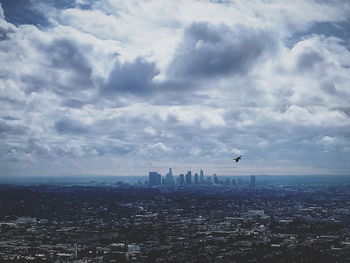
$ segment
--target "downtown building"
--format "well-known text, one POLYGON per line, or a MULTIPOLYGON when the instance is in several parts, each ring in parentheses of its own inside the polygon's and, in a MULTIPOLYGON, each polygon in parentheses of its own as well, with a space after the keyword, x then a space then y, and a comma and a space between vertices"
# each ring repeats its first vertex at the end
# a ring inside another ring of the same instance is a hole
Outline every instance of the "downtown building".
POLYGON ((161 174, 160 174, 157 172, 149 172, 149 187, 160 185, 161 185, 161 174))

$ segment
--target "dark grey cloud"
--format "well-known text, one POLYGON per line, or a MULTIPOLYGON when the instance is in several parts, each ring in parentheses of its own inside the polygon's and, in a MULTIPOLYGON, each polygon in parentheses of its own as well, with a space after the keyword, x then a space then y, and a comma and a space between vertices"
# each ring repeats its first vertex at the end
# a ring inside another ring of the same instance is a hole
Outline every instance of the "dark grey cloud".
POLYGON ((59 132, 61 134, 82 134, 88 132, 88 127, 78 120, 74 120, 66 117, 55 122, 54 127, 58 133, 59 132))
POLYGON ((343 112, 345 113, 343 114, 346 114, 349 118, 350 116, 350 107, 340 107, 337 109, 335 110, 339 110, 343 112))
POLYGON ((70 77, 69 83, 69 87, 62 87, 62 86, 57 83, 59 87, 71 89, 73 87, 78 87, 79 89, 83 89, 90 88, 92 84, 91 73, 92 75, 92 69, 87 60, 83 54, 84 50, 79 48, 77 44, 70 40, 66 39, 58 39, 53 42, 46 50, 49 59, 48 63, 54 68, 59 69, 66 70, 73 73, 70 77))
POLYGON ((335 87, 334 83, 329 82, 325 82, 320 84, 321 89, 328 93, 328 94, 332 95, 336 95, 337 93, 337 91, 335 87))
POLYGON ((89 103, 87 101, 83 101, 75 99, 64 99, 61 104, 63 106, 71 108, 80 108, 89 103))
POLYGON ((110 73, 106 83, 102 90, 102 92, 106 95, 124 94, 141 95, 149 94, 154 90, 155 86, 153 78, 159 74, 159 71, 156 66, 154 62, 148 62, 143 59, 139 57, 133 61, 129 62, 121 63, 118 60, 115 64, 114 67, 110 73))
POLYGON ((210 78, 232 74, 244 74, 250 70, 258 60, 265 54, 274 50, 277 46, 276 40, 270 32, 239 25, 232 28, 224 24, 214 25, 204 22, 191 24, 185 31, 183 41, 177 49, 168 70, 170 76, 176 78, 210 78))
POLYGON ((46 90, 51 90, 69 100, 79 100, 83 101, 87 98, 80 98, 80 94, 85 90, 93 88, 92 71, 92 67, 88 61, 85 52, 88 51, 72 39, 62 38, 58 38, 48 44, 39 42, 34 44, 33 46, 44 57, 44 62, 38 72, 32 72, 29 74, 24 74, 21 76, 21 80, 24 84, 25 90, 27 94, 34 92, 46 90))
POLYGON ((41 77, 39 72, 36 72, 35 75, 31 74, 28 74, 21 76, 21 81, 25 84, 24 89, 27 94, 31 94, 30 93, 44 90, 48 88, 52 88, 52 87, 47 79, 47 74, 44 78, 42 75, 41 77))
POLYGON ((50 157, 50 147, 47 146, 44 141, 34 138, 28 138, 28 139, 25 144, 24 147, 23 151, 30 154, 33 154, 42 158, 46 158, 50 157))
POLYGON ((247 27, 239 25, 233 28, 231 28, 223 24, 219 25, 213 25, 204 23, 194 23, 185 30, 183 42, 178 47, 165 75, 167 77, 162 81, 154 82, 154 78, 160 73, 154 62, 149 62, 140 57, 136 58, 134 61, 122 63, 117 61, 108 78, 105 85, 102 90, 105 97, 113 98, 117 94, 142 96, 146 96, 152 94, 152 102, 159 105, 164 104, 171 100, 172 104, 179 105, 190 104, 206 97, 206 95, 195 94, 194 90, 199 90, 203 86, 198 81, 215 77, 239 74, 244 74, 250 70, 260 58, 272 51, 277 45, 276 40, 270 32, 261 30, 257 30, 247 27))
POLYGON ((11 121, 18 120, 20 119, 10 116, 5 116, 1 118, 4 120, 11 121))
POLYGON ((157 105, 195 105, 199 103, 202 103, 209 100, 211 98, 205 94, 198 94, 196 91, 199 87, 194 83, 179 82, 174 85, 167 83, 162 83, 159 88, 161 91, 156 94, 152 99, 152 104, 157 105))
POLYGON ((0 134, 11 135, 22 135, 26 133, 27 129, 25 126, 16 124, 11 124, 6 121, 1 121, 0 119, 0 134))
POLYGON ((91 68, 88 64, 86 59, 84 55, 77 45, 77 44, 72 41, 68 39, 56 39, 46 50, 50 55, 50 63, 53 67, 65 69, 73 70, 77 73, 87 76, 91 76, 91 68))
POLYGON ((130 143, 121 143, 111 142, 110 144, 106 144, 102 145, 100 144, 94 145, 94 149, 96 150, 99 155, 109 155, 107 154, 114 155, 126 155, 130 153, 136 149, 136 146, 130 143))
POLYGON ((324 60, 322 56, 318 53, 315 51, 306 49, 302 54, 300 54, 297 60, 297 70, 301 72, 303 72, 314 71, 318 64, 322 63, 324 60))

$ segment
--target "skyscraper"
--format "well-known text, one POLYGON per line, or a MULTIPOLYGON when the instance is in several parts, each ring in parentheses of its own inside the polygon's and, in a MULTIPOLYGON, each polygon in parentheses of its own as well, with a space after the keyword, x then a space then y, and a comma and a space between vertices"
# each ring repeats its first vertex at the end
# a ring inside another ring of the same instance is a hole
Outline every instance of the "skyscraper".
POLYGON ((168 185, 172 185, 173 183, 173 179, 172 168, 169 168, 169 171, 166 175, 166 182, 168 185))
POLYGON ((219 182, 219 181, 216 174, 213 174, 213 178, 214 184, 218 184, 219 182))
POLYGON ((204 178, 204 174, 202 168, 200 171, 200 175, 199 180, 200 184, 204 184, 205 183, 204 178))
POLYGON ((149 172, 149 185, 150 187, 158 185, 161 185, 161 175, 159 173, 155 172, 149 172))
POLYGON ((191 176, 191 171, 188 171, 186 174, 186 185, 190 185, 192 183, 191 179, 192 181, 191 176))
POLYGON ((184 174, 181 174, 179 175, 180 179, 180 185, 183 186, 184 184, 184 174))
POLYGON ((251 175, 250 186, 251 188, 255 188, 256 184, 256 180, 255 175, 251 175))
POLYGON ((197 186, 199 182, 199 180, 198 173, 195 173, 194 182, 197 186))
POLYGON ((207 178, 207 184, 211 184, 211 177, 209 175, 207 178))

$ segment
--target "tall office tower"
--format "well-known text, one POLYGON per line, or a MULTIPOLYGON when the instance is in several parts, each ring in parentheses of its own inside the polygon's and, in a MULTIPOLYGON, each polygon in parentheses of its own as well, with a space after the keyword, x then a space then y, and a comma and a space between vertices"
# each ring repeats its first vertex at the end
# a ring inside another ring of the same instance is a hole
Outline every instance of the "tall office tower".
POLYGON ((181 174, 179 175, 180 179, 180 185, 183 186, 184 184, 184 174, 181 174))
POLYGON ((231 185, 231 180, 228 178, 226 178, 224 184, 227 185, 231 185))
POLYGON ((169 168, 169 171, 166 175, 166 181, 168 185, 172 185, 174 183, 173 180, 172 168, 169 168))
POLYGON ((251 175, 250 186, 251 188, 255 188, 256 184, 256 180, 255 175, 251 175))
POLYGON ((232 179, 232 185, 236 185, 236 180, 234 179, 232 179))
POLYGON ((194 183, 197 185, 198 185, 199 181, 198 173, 195 173, 194 183))
POLYGON ((158 173, 157 177, 157 181, 158 185, 161 185, 162 179, 161 174, 158 173))
POLYGON ((200 184, 204 184, 205 183, 204 178, 204 174, 202 168, 200 171, 200 176, 199 180, 200 184))
POLYGON ((242 179, 238 179, 237 181, 239 186, 242 186, 243 184, 243 183, 242 179))
POLYGON ((218 184, 219 182, 219 181, 216 174, 213 174, 213 178, 214 184, 218 184))
POLYGON ((209 177, 211 176, 207 177, 207 184, 211 184, 211 177, 209 177))
POLYGON ((161 185, 161 175, 159 173, 155 172, 149 172, 149 185, 150 187, 158 185, 161 185))
POLYGON ((191 177, 191 171, 188 171, 186 174, 186 185, 190 185, 192 181, 190 180, 192 180, 191 177))

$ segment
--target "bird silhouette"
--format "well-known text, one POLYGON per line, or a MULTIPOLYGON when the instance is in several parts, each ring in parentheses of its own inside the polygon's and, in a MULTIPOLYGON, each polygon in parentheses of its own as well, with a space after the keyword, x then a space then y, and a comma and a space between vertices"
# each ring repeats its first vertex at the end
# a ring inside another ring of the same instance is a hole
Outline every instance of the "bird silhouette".
POLYGON ((240 159, 242 159, 242 156, 238 156, 240 157, 234 158, 233 159, 236 163, 239 162, 240 159))

